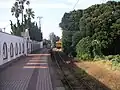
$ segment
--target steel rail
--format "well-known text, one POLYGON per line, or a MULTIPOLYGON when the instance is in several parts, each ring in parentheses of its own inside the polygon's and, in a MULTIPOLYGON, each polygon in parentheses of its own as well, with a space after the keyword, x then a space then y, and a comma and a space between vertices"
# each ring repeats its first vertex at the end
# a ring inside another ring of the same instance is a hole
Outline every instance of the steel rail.
MULTIPOLYGON (((75 76, 77 80, 79 80, 81 82, 82 80, 82 84, 85 86, 88 86, 86 87, 87 89, 88 90, 94 90, 83 80, 85 79, 80 79, 79 78, 75 76)), ((64 63, 67 64, 60 54, 59 52, 58 54, 59 56, 64 63)), ((73 72, 73 69, 72 70, 73 72)))
POLYGON ((56 57, 55 53, 55 51, 53 55, 57 66, 61 71, 63 75, 64 79, 67 84, 67 85, 69 88, 69 90, 74 90, 72 86, 69 82, 65 74, 63 69, 60 65, 60 61, 59 63, 56 57))

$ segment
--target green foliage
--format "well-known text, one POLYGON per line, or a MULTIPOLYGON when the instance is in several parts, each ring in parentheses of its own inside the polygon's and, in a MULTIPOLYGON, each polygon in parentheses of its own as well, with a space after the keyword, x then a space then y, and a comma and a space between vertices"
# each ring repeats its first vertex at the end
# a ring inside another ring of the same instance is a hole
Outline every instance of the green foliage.
POLYGON ((102 56, 101 47, 101 43, 97 40, 93 40, 92 43, 92 50, 94 58, 96 56, 102 56))
MULTIPOLYGON (((11 9, 12 16, 13 15, 14 15, 16 19, 17 17, 17 21, 18 23, 18 19, 21 13, 22 18, 22 22, 21 25, 22 23, 21 27, 21 31, 24 32, 25 30, 23 23, 24 15, 24 8, 25 10, 24 4, 27 3, 25 4, 29 6, 30 2, 29 0, 16 0, 14 4, 11 9)), ((29 9, 29 11, 30 11, 30 10, 29 9)))
POLYGON ((92 42, 91 44, 92 41, 90 37, 88 37, 90 36, 86 37, 79 41, 79 42, 76 47, 77 55, 78 58, 86 60, 86 59, 90 59, 92 55, 91 46, 92 48, 92 42))
POLYGON ((75 47, 77 42, 79 42, 80 39, 76 40, 78 41, 74 40, 75 39, 78 37, 74 36, 77 34, 77 36, 81 36, 78 34, 74 32, 77 32, 77 30, 79 34, 79 21, 82 16, 83 12, 84 11, 80 10, 74 11, 76 10, 72 11, 69 13, 65 13, 60 24, 59 25, 62 29, 63 30, 62 35, 62 41, 64 52, 67 54, 71 53, 75 54, 75 47), (72 44, 72 41, 76 41, 74 42, 72 44), (73 52, 70 51, 74 50, 73 52), (75 35, 73 34, 75 33, 75 35))
POLYGON ((82 39, 81 33, 82 32, 78 31, 74 33, 72 37, 72 46, 75 47, 76 47, 77 43, 82 39))
POLYGON ((63 31, 62 36, 63 40, 63 47, 65 52, 70 53, 71 51, 71 45, 74 49, 76 48, 78 58, 79 57, 84 58, 89 57, 89 56, 93 58, 97 56, 110 55, 115 55, 120 53, 120 15, 120 2, 110 1, 106 2, 108 3, 93 5, 86 9, 82 10, 78 10, 69 12, 70 13, 65 13, 60 24, 60 28, 61 27, 63 31), (95 43, 95 41, 97 41, 100 43, 95 43), (87 40, 88 37, 91 38, 87 40), (91 41, 87 41, 89 40, 91 41), (78 42, 79 40, 79 44, 78 42), (87 43, 89 42, 89 44, 87 43), (82 56, 83 55, 85 56, 82 56))
POLYGON ((16 0, 14 6, 11 8, 11 12, 13 16, 14 14, 16 19, 17 17, 17 24, 13 24, 13 23, 10 19, 11 25, 10 23, 11 27, 11 31, 12 29, 11 34, 19 36, 21 36, 21 32, 24 32, 26 28, 27 29, 29 30, 30 39, 38 41, 41 41, 43 37, 42 36, 41 30, 38 28, 37 24, 36 24, 30 20, 34 19, 35 15, 34 13, 36 13, 31 9, 33 8, 27 8, 26 10, 26 14, 23 15, 23 10, 25 9, 24 6, 25 2, 28 6, 30 3, 28 0, 16 0), (20 20, 18 18, 21 13, 22 15, 22 22, 20 22, 20 20))
POLYGON ((105 59, 108 60, 120 62, 120 55, 108 55, 110 56, 105 56, 105 59))
POLYGON ((84 53, 86 54, 82 54, 80 57, 81 60, 90 60, 91 58, 90 54, 84 53))
POLYGON ((36 26, 35 23, 31 23, 29 31, 30 37, 31 40, 42 41, 42 37, 43 39, 41 31, 38 27, 36 23, 36 26))
POLYGON ((115 62, 120 63, 120 55, 116 55, 112 58, 112 62, 115 62))
POLYGON ((11 29, 12 31, 11 31, 11 34, 13 34, 13 35, 21 36, 21 28, 22 28, 22 25, 20 23, 19 20, 17 21, 17 25, 12 23, 12 21, 10 20, 11 24, 10 25, 11 25, 11 29), (18 25, 18 26, 17 26, 18 25))
POLYGON ((108 55, 110 56, 105 56, 105 60, 109 60, 112 61, 112 66, 114 66, 114 69, 119 69, 120 65, 120 55, 108 55))
POLYGON ((110 56, 105 56, 105 59, 107 60, 111 60, 116 56, 112 55, 108 55, 110 56))
POLYGON ((53 33, 55 32, 53 32, 49 34, 49 40, 50 38, 52 48, 55 47, 56 47, 56 42, 60 40, 60 37, 57 36, 53 33))

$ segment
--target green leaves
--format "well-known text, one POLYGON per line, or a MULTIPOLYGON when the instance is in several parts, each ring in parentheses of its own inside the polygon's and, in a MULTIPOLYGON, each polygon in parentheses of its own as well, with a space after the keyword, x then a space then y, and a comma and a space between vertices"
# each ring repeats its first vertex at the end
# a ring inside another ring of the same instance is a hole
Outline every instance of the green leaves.
POLYGON ((26 14, 23 14, 24 6, 25 2, 28 6, 30 3, 28 0, 16 0, 16 1, 12 7, 11 10, 12 15, 16 15, 15 16, 17 19, 17 23, 15 24, 12 23, 12 21, 10 21, 11 23, 11 30, 12 28, 11 34, 19 36, 21 36, 21 32, 25 31, 25 29, 29 29, 30 38, 33 40, 40 41, 44 38, 43 37, 41 31, 38 27, 36 23, 36 26, 35 23, 30 20, 33 19, 34 19, 35 15, 33 10, 31 9, 33 8, 27 8, 26 10, 26 14), (18 19, 20 14, 22 14, 22 20, 21 21, 23 22, 18 21, 20 20, 18 19))
POLYGON ((76 40, 78 41, 74 40, 77 38, 75 35, 79 36, 79 34, 75 34, 74 36, 74 33, 77 32, 79 33, 80 29, 79 28, 79 21, 83 14, 83 10, 79 10, 75 11, 75 10, 68 13, 65 13, 60 24, 59 25, 62 29, 63 30, 62 35, 62 39, 63 47, 65 51, 67 54, 72 53, 70 52, 74 50, 75 52, 75 47, 77 43, 80 39, 76 40), (74 42, 72 44, 72 41, 76 41, 74 42))
POLYGON ((79 10, 75 11, 75 10, 68 13, 65 13, 59 25, 62 29, 63 30, 62 37, 63 47, 65 51, 65 52, 69 53, 72 51, 71 47, 77 50, 77 55, 80 57, 86 57, 100 55, 118 54, 120 53, 120 32, 120 2, 110 1, 105 4, 101 4, 93 5, 90 7, 84 10, 79 10), (96 45, 90 44, 95 40, 99 41, 99 44, 94 44, 96 45))
POLYGON ((31 28, 29 29, 30 39, 33 40, 38 41, 42 41, 43 37, 42 36, 41 30, 39 30, 37 24, 36 26, 34 22, 31 22, 30 24, 31 28))
POLYGON ((28 18, 33 18, 33 20, 35 16, 34 13, 36 12, 32 11, 32 8, 28 8, 27 10, 26 8, 26 13, 28 18))
POLYGON ((83 59, 90 59, 92 54, 91 48, 92 46, 92 42, 91 44, 92 41, 90 37, 88 37, 90 36, 86 37, 80 40, 76 47, 77 55, 78 58, 83 59))

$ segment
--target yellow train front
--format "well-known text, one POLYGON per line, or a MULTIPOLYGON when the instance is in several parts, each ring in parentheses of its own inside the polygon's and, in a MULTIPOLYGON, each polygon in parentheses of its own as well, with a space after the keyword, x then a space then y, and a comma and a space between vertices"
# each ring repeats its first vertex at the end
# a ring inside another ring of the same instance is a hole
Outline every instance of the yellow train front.
POLYGON ((56 51, 62 51, 62 42, 61 41, 57 41, 56 44, 56 51))

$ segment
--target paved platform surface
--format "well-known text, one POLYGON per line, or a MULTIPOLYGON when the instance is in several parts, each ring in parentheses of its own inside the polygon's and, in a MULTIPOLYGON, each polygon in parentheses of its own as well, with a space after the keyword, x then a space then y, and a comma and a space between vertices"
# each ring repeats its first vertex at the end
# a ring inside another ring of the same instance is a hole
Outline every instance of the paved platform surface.
POLYGON ((52 85, 51 79, 49 71, 48 61, 48 57, 51 55, 47 54, 29 54, 28 56, 21 60, 20 60, 12 65, 1 72, 0 73, 0 90, 53 90, 52 85))

